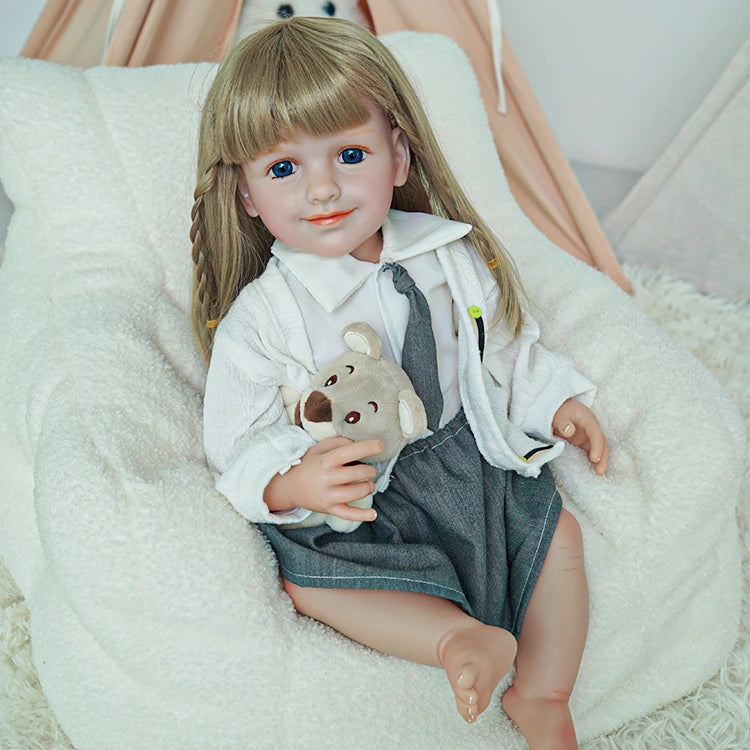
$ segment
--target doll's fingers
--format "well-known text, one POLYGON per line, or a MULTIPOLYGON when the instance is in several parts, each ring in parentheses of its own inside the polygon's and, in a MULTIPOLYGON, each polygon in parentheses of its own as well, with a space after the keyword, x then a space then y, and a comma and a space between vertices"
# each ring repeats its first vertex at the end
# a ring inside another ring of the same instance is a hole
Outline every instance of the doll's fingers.
POLYGON ((609 453, 608 445, 604 434, 599 430, 591 439, 588 451, 589 458, 594 466, 595 472, 599 475, 603 475, 606 471, 608 463, 609 453))
POLYGON ((328 513, 348 521, 367 522, 373 522, 377 517, 377 513, 374 508, 358 508, 344 503, 334 506, 328 509, 328 513))
POLYGON ((573 437, 576 431, 575 425, 570 421, 563 421, 560 425, 555 427, 555 431, 559 436, 565 438, 563 439, 569 440, 573 437))
POLYGON ((568 415, 564 404, 553 417, 552 425, 554 434, 568 440, 572 437, 576 430, 575 423, 568 415))
POLYGON ((589 438, 586 432, 580 429, 579 428, 568 440, 568 442, 575 446, 583 449, 587 451, 589 447, 590 443, 589 438))
POLYGON ((375 492, 375 484, 370 480, 362 480, 358 481, 338 484, 331 487, 328 494, 328 501, 332 507, 361 500, 375 492))
POLYGON ((327 454, 329 457, 336 449, 355 444, 348 438, 341 436, 333 436, 331 437, 324 438, 314 444, 309 448, 308 453, 313 454, 327 454))
POLYGON ((597 462, 595 470, 597 474, 602 475, 607 471, 609 458, 610 453, 608 444, 605 437, 602 453, 599 462, 597 462))
POLYGON ((336 477, 339 484, 343 484, 356 483, 374 479, 377 473, 375 467, 369 464, 358 462, 341 467, 336 477))
POLYGON ((372 439, 353 442, 349 442, 335 449, 335 460, 338 465, 345 465, 357 461, 361 461, 366 458, 376 455, 384 450, 384 446, 383 442, 377 439, 372 439))

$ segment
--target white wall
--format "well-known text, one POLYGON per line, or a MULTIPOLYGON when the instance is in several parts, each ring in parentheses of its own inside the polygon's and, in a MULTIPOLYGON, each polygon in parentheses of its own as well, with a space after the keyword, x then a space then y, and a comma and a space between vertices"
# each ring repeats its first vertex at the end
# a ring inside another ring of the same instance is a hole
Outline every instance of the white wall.
POLYGON ((499 0, 505 30, 524 70, 567 156, 574 161, 627 170, 643 171, 657 157, 707 93, 740 45, 750 34, 750 0, 499 0))
POLYGON ((15 55, 19 53, 32 27, 45 5, 47 0, 0 0, 0 56, 15 55))

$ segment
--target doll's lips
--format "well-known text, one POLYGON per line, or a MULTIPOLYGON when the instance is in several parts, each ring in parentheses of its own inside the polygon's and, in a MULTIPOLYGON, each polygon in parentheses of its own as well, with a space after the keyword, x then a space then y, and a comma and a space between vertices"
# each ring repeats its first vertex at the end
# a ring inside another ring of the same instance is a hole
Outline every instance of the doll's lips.
POLYGON ((306 218, 306 221, 317 226, 330 226, 336 224, 344 219, 353 212, 353 209, 347 211, 331 212, 332 213, 314 215, 306 218))

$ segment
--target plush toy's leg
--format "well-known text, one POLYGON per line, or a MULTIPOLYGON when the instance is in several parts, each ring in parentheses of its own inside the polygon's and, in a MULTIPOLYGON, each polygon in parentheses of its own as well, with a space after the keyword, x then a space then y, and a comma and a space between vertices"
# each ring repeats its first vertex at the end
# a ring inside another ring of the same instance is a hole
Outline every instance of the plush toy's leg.
POLYGON ((552 748, 559 750, 578 747, 574 728, 568 707, 568 701, 576 679, 588 629, 588 589, 584 570, 582 540, 579 527, 572 515, 563 510, 543 567, 529 602, 518 641, 517 673, 513 684, 503 697, 503 707, 525 736, 531 749, 552 748))
POLYGON ((494 690, 512 665, 516 651, 516 641, 508 631, 483 624, 472 618, 450 601, 430 595, 410 592, 377 590, 323 589, 300 587, 285 581, 284 585, 298 611, 325 623, 352 639, 379 651, 405 659, 444 669, 453 690, 459 712, 466 721, 472 722, 487 706, 494 690))

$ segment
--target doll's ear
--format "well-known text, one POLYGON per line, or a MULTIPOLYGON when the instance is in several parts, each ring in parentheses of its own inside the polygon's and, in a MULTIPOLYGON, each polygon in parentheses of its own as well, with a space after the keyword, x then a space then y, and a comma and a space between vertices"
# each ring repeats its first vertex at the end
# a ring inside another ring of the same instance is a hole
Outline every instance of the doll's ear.
POLYGON ((402 187, 406 182, 408 177, 411 159, 410 149, 407 137, 401 129, 397 126, 392 128, 392 133, 394 152, 394 187, 402 187))
POLYGON ((237 190, 237 194, 240 201, 247 214, 252 217, 258 217, 259 213, 255 208, 254 204, 251 199, 249 189, 245 180, 241 178, 238 181, 237 190))

